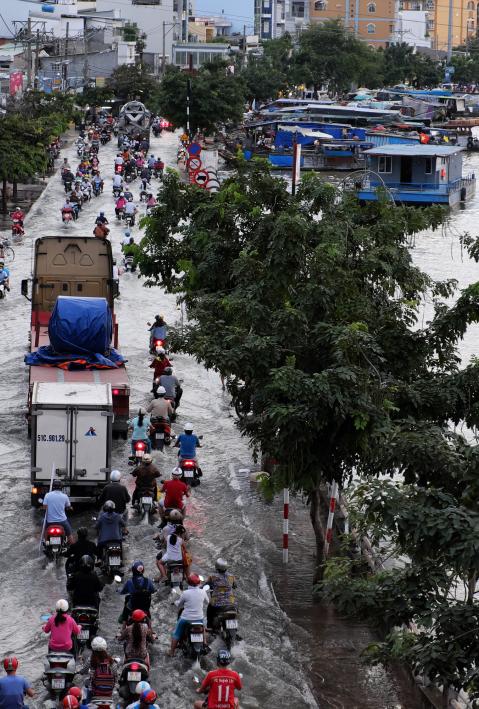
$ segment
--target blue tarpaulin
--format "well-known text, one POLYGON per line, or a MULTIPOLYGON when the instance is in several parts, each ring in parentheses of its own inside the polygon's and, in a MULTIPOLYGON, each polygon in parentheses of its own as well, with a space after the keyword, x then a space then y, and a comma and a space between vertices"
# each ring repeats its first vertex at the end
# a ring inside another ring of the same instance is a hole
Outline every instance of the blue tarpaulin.
POLYGON ((113 325, 112 314, 105 298, 73 297, 59 296, 51 315, 48 328, 51 345, 40 347, 37 351, 26 356, 25 361, 27 365, 39 365, 54 366, 70 369, 95 368, 117 368, 125 362, 123 356, 111 348, 113 325))

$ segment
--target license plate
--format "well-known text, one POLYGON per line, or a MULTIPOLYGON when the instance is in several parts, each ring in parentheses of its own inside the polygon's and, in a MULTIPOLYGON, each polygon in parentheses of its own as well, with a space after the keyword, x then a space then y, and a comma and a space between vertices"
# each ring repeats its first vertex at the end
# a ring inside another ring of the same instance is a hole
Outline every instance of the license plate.
POLYGON ((112 566, 120 566, 121 562, 121 558, 118 556, 113 556, 109 558, 109 565, 112 566))
POLYGON ((90 634, 88 629, 82 629, 79 634, 80 641, 81 640, 88 640, 89 638, 89 634, 90 634))
POLYGON ((196 634, 196 633, 190 635, 190 639, 192 643, 202 643, 204 638, 203 634, 196 634))
POLYGON ((238 627, 238 621, 235 619, 227 619, 226 622, 226 628, 229 629, 237 629, 238 627))
POLYGON ((163 434, 165 433, 156 433, 156 440, 164 440, 165 435, 163 434))
POLYGON ((183 578, 183 574, 181 573, 172 573, 171 575, 171 579, 172 583, 181 583, 181 582, 183 578))
POLYGON ((128 674, 128 681, 135 682, 139 682, 141 679, 141 672, 137 672, 129 671, 128 674))
POLYGON ((183 471, 184 473, 184 477, 189 478, 195 477, 194 476, 194 471, 189 469, 183 471))
POLYGON ((142 496, 141 501, 142 504, 151 505, 153 500, 152 501, 152 497, 143 497, 142 496))
POLYGON ((136 453, 136 456, 140 458, 142 458, 144 454, 144 451, 140 450, 139 449, 136 453))
POLYGON ((50 537, 49 540, 50 544, 53 545, 60 545, 61 543, 61 538, 59 537, 50 537))
POLYGON ((63 678, 53 678, 52 681, 52 689, 55 689, 60 690, 65 688, 65 679, 63 678))

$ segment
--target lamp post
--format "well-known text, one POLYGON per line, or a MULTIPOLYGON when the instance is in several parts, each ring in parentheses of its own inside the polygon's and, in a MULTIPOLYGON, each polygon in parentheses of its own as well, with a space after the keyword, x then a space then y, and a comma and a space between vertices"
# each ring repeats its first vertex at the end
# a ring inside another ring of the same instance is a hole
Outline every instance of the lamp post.
POLYGON ((166 58, 165 50, 166 40, 166 36, 177 25, 181 26, 181 22, 169 22, 163 21, 162 26, 163 24, 163 33, 162 56, 162 76, 165 72, 166 58), (167 32, 166 30, 166 26, 169 26, 170 28, 167 32))

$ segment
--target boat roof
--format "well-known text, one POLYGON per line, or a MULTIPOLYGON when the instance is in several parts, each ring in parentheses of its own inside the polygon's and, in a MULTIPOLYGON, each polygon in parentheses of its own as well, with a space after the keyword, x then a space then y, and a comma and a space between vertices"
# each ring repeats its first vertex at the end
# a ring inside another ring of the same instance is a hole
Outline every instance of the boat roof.
POLYGON ((385 145, 380 147, 376 147, 365 151, 366 154, 371 155, 389 156, 434 157, 447 157, 460 152, 464 149, 456 146, 433 145, 425 144, 415 145, 394 144, 392 145, 385 145))

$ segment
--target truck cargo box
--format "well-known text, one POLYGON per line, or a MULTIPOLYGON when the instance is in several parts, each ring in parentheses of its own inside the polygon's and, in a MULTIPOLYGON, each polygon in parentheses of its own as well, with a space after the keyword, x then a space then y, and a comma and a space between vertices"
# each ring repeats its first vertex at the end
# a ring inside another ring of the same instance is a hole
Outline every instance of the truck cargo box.
POLYGON ((77 382, 48 382, 36 383, 33 387, 31 413, 32 438, 31 497, 33 505, 37 505, 49 487, 52 473, 64 482, 65 490, 72 501, 91 502, 108 480, 111 463, 111 445, 113 414, 111 384, 77 382))

